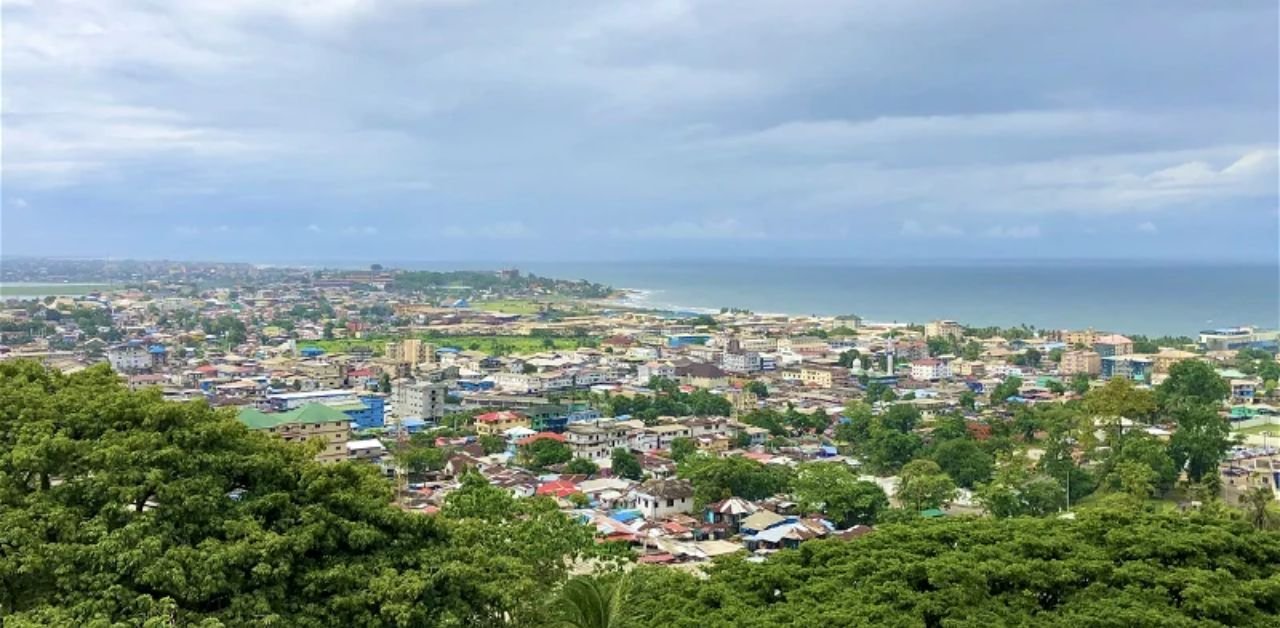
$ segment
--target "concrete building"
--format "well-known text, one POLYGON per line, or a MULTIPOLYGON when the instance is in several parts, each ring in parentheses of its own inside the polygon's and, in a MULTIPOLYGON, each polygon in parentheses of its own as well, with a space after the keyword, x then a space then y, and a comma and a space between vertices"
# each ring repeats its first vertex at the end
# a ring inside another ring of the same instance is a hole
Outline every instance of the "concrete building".
POLYGON ((960 323, 950 320, 936 320, 925 324, 925 338, 942 337, 955 339, 962 337, 964 333, 964 327, 960 323))
POLYGON ((934 381, 951 377, 949 364, 945 361, 934 358, 928 358, 924 359, 916 360, 911 363, 911 379, 919 381, 934 381))
POLYGON ((1199 336, 1199 345, 1207 351, 1232 351, 1247 348, 1257 348, 1274 351, 1280 338, 1280 331, 1272 330, 1260 330, 1250 327, 1237 327, 1200 331, 1199 336))
POLYGON ((799 380, 803 385, 808 386, 822 388, 830 388, 834 386, 836 378, 832 368, 812 367, 802 367, 799 373, 799 380))
POLYGON ((1097 337, 1092 345, 1095 352, 1104 358, 1108 357, 1130 355, 1133 351, 1133 341, 1124 336, 1113 334, 1097 337))
POLYGON ((722 355, 722 368, 726 371, 736 373, 752 373, 761 370, 762 362, 760 354, 754 351, 740 351, 736 352, 727 352, 722 355))
POLYGON ((565 441, 571 448, 575 457, 581 457, 598 463, 603 460, 609 460, 614 448, 628 447, 628 434, 631 428, 622 422, 608 419, 602 419, 595 421, 569 424, 564 434, 565 441))
POLYGON ((1070 330, 1061 332, 1061 340, 1069 347, 1083 346, 1086 347, 1092 347, 1100 335, 1096 330, 1089 328, 1085 330, 1070 330))
POLYGON ((325 440, 324 449, 315 457, 319 462, 330 463, 346 460, 350 456, 347 445, 350 434, 350 419, 345 413, 320 403, 311 403, 287 412, 266 413, 248 407, 240 411, 239 420, 252 430, 265 432, 289 442, 308 442, 314 440, 325 440))
POLYGON ((1127 354, 1126 355, 1108 356, 1101 358, 1101 378, 1107 380, 1117 377, 1123 377, 1142 382, 1149 381, 1154 371, 1154 362, 1150 357, 1127 354))
POLYGON ((1193 352, 1168 348, 1161 348, 1158 353, 1153 356, 1155 373, 1168 373, 1171 367, 1175 364, 1185 360, 1195 359, 1200 356, 1193 352))
POLYGON ((446 384, 437 382, 398 380, 393 383, 392 401, 393 405, 392 414, 400 418, 413 417, 429 420, 437 420, 445 416, 444 407, 448 389, 446 384))
POLYGON ((1059 372, 1064 375, 1074 375, 1080 373, 1095 376, 1101 374, 1101 357, 1097 352, 1089 350, 1064 351, 1059 368, 1059 372))
POLYGON ((475 427, 477 434, 482 435, 500 436, 512 428, 529 428, 531 424, 529 418, 519 412, 505 411, 496 411, 475 416, 475 427))
POLYGON ((690 512, 692 507, 694 490, 692 484, 685 480, 659 480, 655 479, 647 481, 635 490, 636 508, 642 512, 647 520, 658 520, 671 515, 690 512))
POLYGON ((112 369, 120 373, 134 373, 152 368, 152 356, 147 347, 137 342, 131 342, 113 346, 107 349, 106 355, 112 369))
POLYGON ((395 342, 388 342, 385 346, 385 358, 394 363, 412 366, 425 363, 431 363, 435 361, 434 346, 424 342, 420 339, 414 338, 408 338, 395 342))

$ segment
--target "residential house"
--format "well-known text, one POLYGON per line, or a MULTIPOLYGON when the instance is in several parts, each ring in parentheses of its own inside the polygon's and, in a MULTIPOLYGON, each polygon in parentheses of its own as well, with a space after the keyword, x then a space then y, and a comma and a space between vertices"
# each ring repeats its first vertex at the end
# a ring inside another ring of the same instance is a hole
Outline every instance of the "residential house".
POLYGON ((529 428, 531 424, 529 418, 519 412, 507 411, 495 411, 475 416, 475 428, 478 435, 499 436, 513 428, 529 428))
POLYGON ((694 491, 693 486, 689 481, 677 479, 652 479, 645 482, 635 490, 636 509, 640 510, 649 521, 657 520, 671 515, 690 512, 692 508, 694 491))

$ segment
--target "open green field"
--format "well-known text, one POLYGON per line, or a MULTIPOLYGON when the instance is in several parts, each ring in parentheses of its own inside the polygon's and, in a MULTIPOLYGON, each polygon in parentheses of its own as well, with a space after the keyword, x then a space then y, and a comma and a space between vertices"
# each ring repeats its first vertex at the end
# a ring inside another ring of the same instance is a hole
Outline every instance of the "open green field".
POLYGON ((107 284, 75 283, 8 283, 0 285, 0 297, 6 298, 19 297, 76 296, 87 294, 92 292, 109 291, 119 287, 107 284))
MULTIPOLYGON (((461 336, 419 336, 425 341, 439 347, 452 347, 464 350, 475 350, 490 353, 513 354, 535 353, 549 349, 573 349, 580 346, 580 339, 561 337, 542 337, 509 335, 500 336, 459 335, 461 336)), ((386 338, 368 338, 313 341, 299 342, 299 348, 318 347, 329 353, 345 353, 355 346, 368 346, 374 349, 375 354, 381 354, 385 343, 392 339, 386 338)))
POLYGON ((1247 435, 1259 435, 1265 432, 1271 432, 1273 435, 1280 436, 1280 424, 1265 424, 1246 428, 1234 429, 1233 432, 1235 433, 1247 435))

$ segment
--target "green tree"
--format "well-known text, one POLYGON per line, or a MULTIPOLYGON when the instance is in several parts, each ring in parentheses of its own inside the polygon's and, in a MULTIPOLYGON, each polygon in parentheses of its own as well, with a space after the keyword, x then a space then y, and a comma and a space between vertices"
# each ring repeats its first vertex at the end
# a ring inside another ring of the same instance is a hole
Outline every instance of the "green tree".
POLYGON ((1072 376, 1070 383, 1070 389, 1078 395, 1082 396, 1089 392, 1090 388, 1091 380, 1089 375, 1085 373, 1077 373, 1072 376))
POLYGON ((1066 493, 1062 485, 1054 478, 1033 471, 1024 455, 1005 461, 991 482, 979 485, 975 492, 978 500, 991 515, 1000 518, 1027 516, 1043 517, 1060 511, 1066 504, 1066 493))
POLYGON ((768 386, 762 381, 758 380, 753 380, 746 385, 745 390, 753 394, 762 399, 768 398, 769 396, 768 386))
POLYGON ((790 470, 780 465, 765 465, 750 459, 737 456, 718 458, 706 456, 691 456, 678 465, 678 475, 692 483, 695 490, 695 503, 702 505, 732 496, 753 500, 763 499, 789 490, 792 478, 790 470))
POLYGON ((579 475, 585 475, 590 476, 596 474, 600 468, 595 463, 585 458, 577 457, 571 460, 565 467, 565 473, 579 475))
POLYGON ((1084 397, 1084 407, 1093 418, 1107 420, 1125 418, 1137 421, 1150 422, 1155 418, 1157 409, 1155 396, 1148 390, 1137 388, 1132 380, 1126 378, 1118 377, 1110 380, 1103 386, 1090 390, 1084 397))
POLYGON ((1191 404, 1215 406, 1230 394, 1230 386, 1208 363, 1198 360, 1184 360, 1174 364, 1169 370, 1168 377, 1156 388, 1156 397, 1161 408, 1167 410, 1176 405, 1191 404))
POLYGON ((539 438, 528 444, 521 447, 519 452, 522 463, 536 470, 541 470, 553 465, 569 462, 573 456, 571 448, 563 442, 550 438, 539 438))
POLYGON ((941 507, 955 497, 955 483, 950 479, 933 460, 922 459, 912 461, 903 466, 900 475, 896 496, 900 503, 914 511, 941 507))
POLYGON ((611 454, 611 469, 614 475, 628 479, 635 480, 639 480, 643 478, 644 474, 643 468, 635 454, 625 448, 615 448, 611 454))
POLYGON ((564 626, 575 628, 621 628, 624 624, 629 576, 624 574, 608 580, 597 577, 581 576, 569 580, 564 586, 560 596, 559 605, 561 620, 564 626))
POLYGON ((992 475, 994 464, 993 458, 976 443, 968 439, 953 439, 941 443, 933 450, 932 459, 957 485, 967 488, 973 488, 979 483, 988 481, 992 475))
POLYGON ((1272 527, 1273 516, 1269 509, 1274 499, 1274 492, 1270 486, 1259 486, 1250 489, 1241 497, 1241 502, 1245 509, 1248 521, 1257 529, 1264 530, 1272 527))
POLYGON ((1003 403, 1019 393, 1023 381, 1018 377, 1014 376, 1010 376, 1006 378, 992 390, 990 397, 992 403, 995 404, 1003 403))
POLYGON ((379 376, 379 392, 386 394, 390 394, 392 391, 392 382, 389 374, 384 373, 379 376))
POLYGON ((860 524, 869 525, 875 523, 879 513, 889 507, 888 498, 880 487, 872 482, 862 481, 846 465, 830 463, 808 463, 800 466, 795 475, 792 491, 801 509, 807 512, 822 512, 840 527, 846 528, 860 524))
POLYGON ((1049 380, 1047 384, 1047 389, 1052 393, 1056 395, 1063 395, 1067 390, 1066 385, 1060 381, 1056 380, 1049 380))
POLYGON ((503 452, 507 450, 507 441, 502 437, 494 435, 482 435, 478 437, 477 441, 481 446, 486 455, 490 455, 503 452))
POLYGON ((860 366, 860 355, 858 351, 854 349, 850 349, 840 353, 838 357, 838 365, 845 368, 854 368, 860 366))
POLYGON ((964 390, 959 397, 959 406, 970 411, 976 410, 976 396, 972 390, 964 390))
POLYGON ((693 440, 687 438, 679 437, 672 440, 670 447, 671 458, 676 462, 680 462, 689 456, 697 453, 697 447, 693 440))
POLYGON ((1181 405, 1172 409, 1171 413, 1177 427, 1170 439, 1169 452, 1177 468, 1185 468, 1189 478, 1193 481, 1200 481, 1207 473, 1216 473, 1217 467, 1231 445, 1230 426, 1210 407, 1199 405, 1181 405))
POLYGON ((1110 454, 1104 463, 1102 472, 1112 489, 1120 489, 1120 476, 1113 476, 1113 472, 1118 465, 1128 462, 1144 465, 1153 472, 1153 488, 1163 493, 1172 489, 1177 479, 1178 470, 1167 446, 1156 438, 1142 432, 1132 432, 1124 435, 1112 444, 1110 454))

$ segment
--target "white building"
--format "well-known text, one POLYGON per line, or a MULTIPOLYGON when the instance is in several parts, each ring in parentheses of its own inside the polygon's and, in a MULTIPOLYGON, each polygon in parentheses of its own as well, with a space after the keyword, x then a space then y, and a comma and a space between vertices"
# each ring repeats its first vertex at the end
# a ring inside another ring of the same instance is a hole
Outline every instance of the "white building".
POLYGON ((647 481, 635 490, 636 508, 642 512, 647 520, 657 520, 675 514, 691 512, 694 490, 692 484, 685 480, 674 479, 670 480, 659 480, 655 479, 647 481))
POLYGON ((601 419, 596 421, 573 423, 569 424, 564 434, 565 440, 573 452, 574 457, 580 457, 597 462, 610 459, 613 449, 628 447, 631 428, 625 423, 608 419, 601 419))
POLYGON ((642 382, 647 382, 650 378, 655 377, 670 379, 675 379, 676 375, 674 366, 669 363, 652 361, 639 366, 637 370, 637 379, 642 382))
POLYGON ((108 361, 113 369, 118 372, 125 373, 149 369, 152 365, 152 357, 146 346, 139 344, 129 343, 110 347, 106 352, 108 361))
POLYGON ((534 374, 503 372, 492 374, 492 378, 497 389, 507 392, 522 393, 528 393, 539 392, 543 381, 534 374))
POLYGON ((911 363, 911 378, 918 381, 934 381, 949 378, 951 375, 949 366, 945 361, 933 358, 916 360, 911 363))
POLYGON ((444 407, 448 389, 446 384, 437 382, 398 380, 393 386, 391 415, 398 418, 413 417, 421 418, 425 420, 437 420, 445 416, 444 407))
POLYGON ((761 370, 761 357, 758 352, 750 351, 740 351, 738 352, 726 352, 722 357, 722 367, 725 371, 741 373, 749 373, 761 370))

